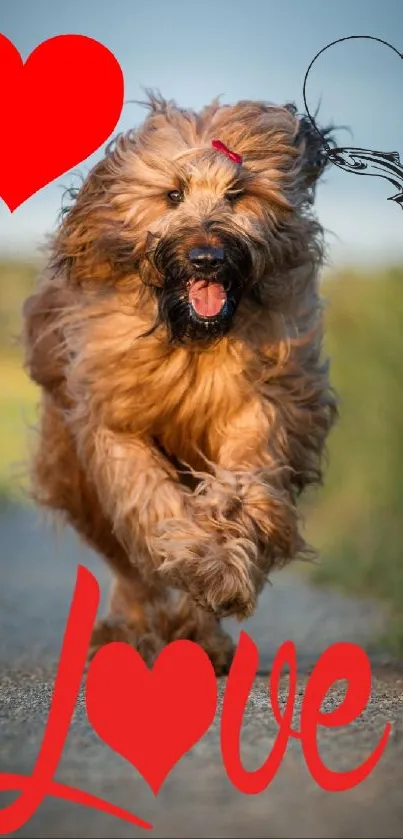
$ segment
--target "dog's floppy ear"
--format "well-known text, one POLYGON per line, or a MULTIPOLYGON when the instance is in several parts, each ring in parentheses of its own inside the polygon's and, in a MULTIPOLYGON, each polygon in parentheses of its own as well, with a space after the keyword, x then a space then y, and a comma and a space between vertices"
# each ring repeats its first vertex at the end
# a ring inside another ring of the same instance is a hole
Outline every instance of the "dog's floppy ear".
POLYGON ((299 127, 296 140, 297 145, 301 148, 302 160, 302 172, 306 186, 310 187, 314 186, 324 171, 329 161, 329 153, 330 147, 334 144, 332 140, 332 128, 330 127, 323 129, 317 128, 313 125, 308 117, 304 116, 299 118, 299 127))
POLYGON ((297 122, 297 129, 294 144, 299 149, 301 156, 301 177, 305 188, 314 188, 318 180, 324 171, 329 161, 329 151, 336 145, 333 138, 333 126, 329 126, 325 128, 320 127, 306 115, 298 115, 295 104, 287 104, 285 107, 295 118, 297 122))
POLYGON ((105 155, 88 174, 80 189, 70 192, 71 204, 64 209, 59 229, 53 238, 52 259, 52 269, 56 275, 65 277, 66 283, 72 286, 92 285, 99 286, 102 282, 106 282, 128 264, 132 270, 135 263, 135 243, 132 230, 127 231, 124 224, 125 214, 123 210, 119 212, 113 204, 112 199, 118 193, 113 188, 120 177, 122 181, 122 190, 127 178, 135 145, 133 133, 129 131, 124 135, 119 135, 106 147, 105 155))

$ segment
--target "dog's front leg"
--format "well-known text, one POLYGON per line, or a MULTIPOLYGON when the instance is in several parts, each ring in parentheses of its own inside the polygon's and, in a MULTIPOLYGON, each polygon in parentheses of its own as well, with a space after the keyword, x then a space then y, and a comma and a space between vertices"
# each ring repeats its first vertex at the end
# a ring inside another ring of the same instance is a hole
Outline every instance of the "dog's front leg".
MULTIPOLYGON (((270 417, 264 415, 258 404, 253 404, 229 421, 216 452, 214 474, 205 476, 195 499, 196 515, 207 537, 191 550, 191 541, 187 539, 188 556, 179 549, 181 561, 170 561, 160 570, 178 574, 178 578, 186 571, 189 589, 194 599, 220 616, 234 615, 242 619, 254 611, 258 594, 266 580, 268 571, 294 557, 303 548, 303 541, 299 534, 297 513, 290 489, 290 469, 270 447, 270 417)), ((180 549, 180 533, 176 532, 177 544, 180 549)))
POLYGON ((294 557, 305 545, 299 533, 299 522, 292 485, 294 465, 287 424, 273 406, 263 405, 257 400, 247 405, 227 426, 218 454, 216 476, 206 494, 214 505, 215 494, 217 513, 223 522, 231 519, 245 536, 259 546, 258 559, 262 571, 266 573, 273 566, 283 564, 294 557))
POLYGON ((215 474, 211 481, 206 484, 205 501, 210 505, 222 527, 230 526, 251 543, 257 546, 258 564, 263 573, 295 557, 304 544, 299 532, 297 512, 292 490, 292 466, 288 450, 287 429, 282 427, 280 444, 274 427, 273 416, 267 416, 257 404, 247 408, 233 420, 232 425, 227 427, 225 436, 218 452, 215 474))
POLYGON ((154 577, 159 566, 167 557, 163 538, 164 526, 173 520, 185 523, 185 528, 195 541, 198 537, 197 525, 193 524, 187 508, 190 494, 179 482, 175 470, 151 442, 105 428, 80 428, 76 433, 77 448, 82 464, 95 487, 101 504, 119 541, 123 545, 134 564, 139 565, 144 577, 154 577))
POLYGON ((187 588, 198 603, 222 617, 234 615, 242 619, 252 614, 256 605, 256 599, 265 582, 269 569, 294 557, 302 545, 298 532, 297 513, 290 494, 289 467, 283 467, 270 448, 270 420, 256 400, 226 422, 219 440, 215 439, 214 461, 211 474, 205 474, 193 500, 193 519, 200 527, 196 542, 192 538, 192 534, 175 520, 165 526, 163 536, 166 546, 170 543, 169 554, 160 571, 182 586, 181 580, 186 579, 187 588))
POLYGON ((224 540, 206 505, 180 483, 176 472, 167 459, 150 443, 145 440, 113 432, 108 428, 82 428, 75 433, 78 451, 82 464, 97 490, 98 497, 115 533, 131 560, 146 580, 157 582, 186 591, 202 607, 216 613, 229 608, 231 613, 247 615, 252 609, 255 586, 253 580, 254 566, 247 549, 237 535, 231 540, 227 532, 224 540))

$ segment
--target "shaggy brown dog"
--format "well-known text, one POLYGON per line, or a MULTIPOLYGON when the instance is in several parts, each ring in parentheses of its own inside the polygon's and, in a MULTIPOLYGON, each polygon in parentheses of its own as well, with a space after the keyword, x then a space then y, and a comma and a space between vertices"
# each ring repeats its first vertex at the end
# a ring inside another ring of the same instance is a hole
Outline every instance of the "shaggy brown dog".
POLYGON ((326 360, 322 359, 322 314, 317 275, 322 259, 322 229, 311 213, 315 184, 324 167, 320 139, 291 104, 280 107, 254 101, 223 107, 216 101, 198 115, 150 94, 148 115, 141 129, 118 137, 89 175, 59 226, 46 275, 24 309, 27 370, 43 391, 39 443, 33 465, 33 484, 37 502, 60 513, 109 564, 116 577, 109 615, 94 631, 94 647, 113 639, 128 640, 150 661, 164 642, 186 637, 204 646, 218 674, 228 670, 233 644, 219 625, 220 616, 250 616, 269 571, 307 549, 300 534, 296 500, 303 489, 321 480, 323 448, 336 411, 326 360), (172 588, 185 592, 174 599, 172 588))

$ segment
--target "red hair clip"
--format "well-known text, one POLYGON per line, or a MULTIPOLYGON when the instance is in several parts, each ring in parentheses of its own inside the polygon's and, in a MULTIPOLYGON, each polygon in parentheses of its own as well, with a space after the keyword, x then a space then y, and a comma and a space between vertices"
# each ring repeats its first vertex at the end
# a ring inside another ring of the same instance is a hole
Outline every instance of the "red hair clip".
POLYGON ((242 156, 232 151, 226 147, 224 143, 217 139, 213 139, 212 142, 212 146, 217 150, 223 153, 237 164, 239 165, 242 164, 242 156))

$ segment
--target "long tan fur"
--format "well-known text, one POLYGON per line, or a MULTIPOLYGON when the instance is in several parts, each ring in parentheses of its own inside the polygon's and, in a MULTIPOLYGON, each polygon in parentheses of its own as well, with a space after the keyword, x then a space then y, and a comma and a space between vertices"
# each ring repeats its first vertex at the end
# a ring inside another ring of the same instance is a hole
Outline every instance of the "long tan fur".
POLYGON ((322 231, 312 212, 312 198, 320 167, 317 144, 292 108, 253 102, 221 107, 217 101, 198 115, 150 94, 149 113, 142 127, 117 138, 89 175, 54 237, 47 272, 24 309, 27 370, 43 391, 39 443, 33 463, 33 488, 38 502, 58 512, 106 559, 117 577, 109 621, 96 632, 96 644, 120 636, 141 647, 146 658, 172 637, 192 637, 205 646, 218 672, 224 672, 231 658, 231 644, 219 625, 219 617, 233 614, 243 618, 251 614, 270 570, 304 552, 296 503, 303 488, 321 481, 323 449, 337 409, 328 378, 328 363, 322 356, 322 310, 317 277, 323 254, 322 231), (164 322, 155 327, 157 306, 153 285, 164 284, 152 258, 157 242, 173 236, 181 256, 194 244, 214 244, 213 225, 245 242, 250 253, 253 286, 259 290, 259 303, 249 294, 243 295, 229 332, 216 342, 171 342, 164 322), (241 167, 210 145, 216 137, 243 158, 241 167), (186 200, 174 207, 167 202, 166 194, 180 186, 186 191, 186 200), (185 593, 176 605, 169 600, 170 587, 185 593), (237 202, 227 200, 228 192, 241 191, 237 202))

